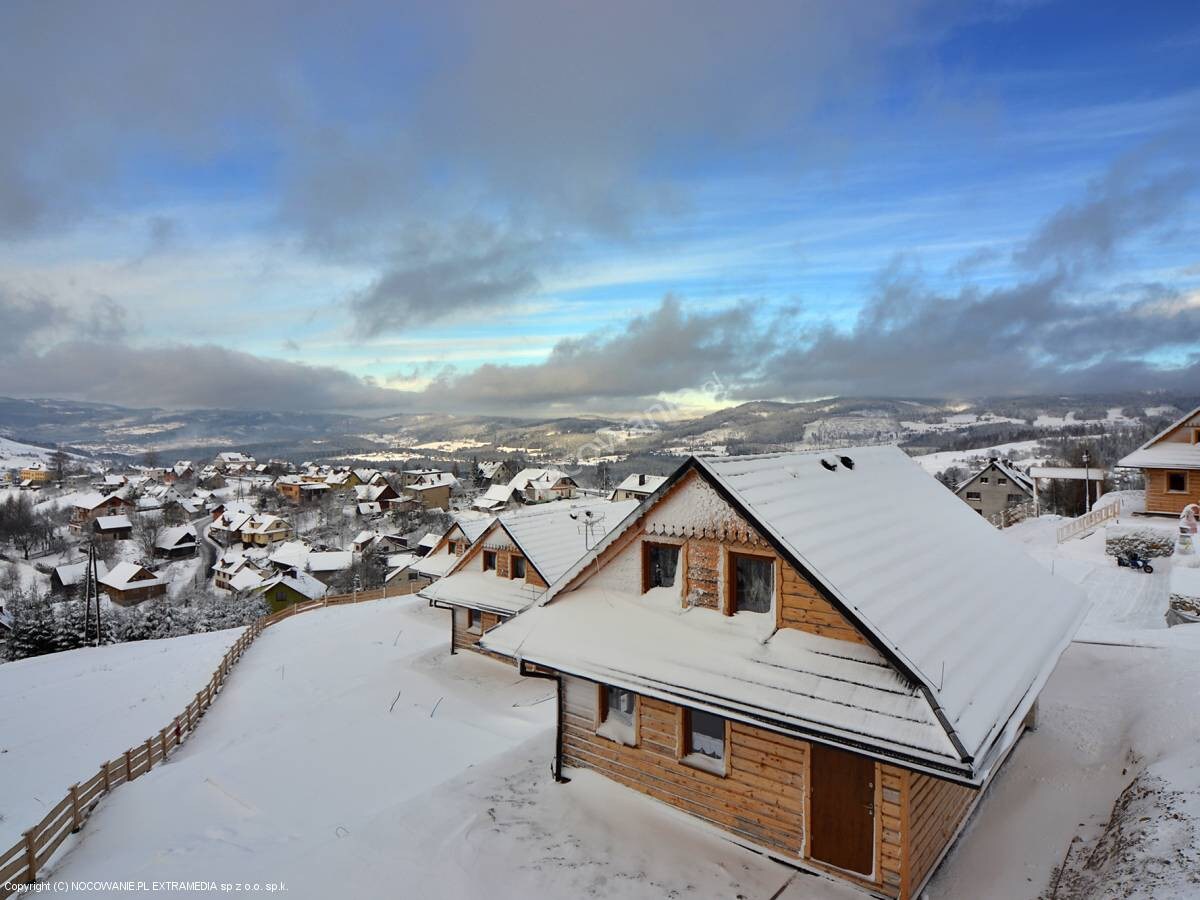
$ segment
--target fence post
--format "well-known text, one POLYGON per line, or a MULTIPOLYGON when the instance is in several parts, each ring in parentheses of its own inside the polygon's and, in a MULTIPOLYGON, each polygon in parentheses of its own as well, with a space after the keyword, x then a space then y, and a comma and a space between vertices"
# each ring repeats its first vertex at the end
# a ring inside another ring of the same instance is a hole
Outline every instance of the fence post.
POLYGON ((80 825, 80 814, 78 794, 78 783, 70 785, 69 794, 71 799, 72 819, 72 833, 78 832, 80 825))
POLYGON ((130 781, 133 780, 132 770, 131 753, 132 753, 131 749, 127 749, 124 755, 125 759, 126 781, 130 781))
POLYGON ((105 795, 111 791, 110 777, 110 760, 106 760, 102 765, 103 781, 103 787, 105 795))
POLYGON ((36 849, 36 842, 34 834, 34 828, 24 832, 25 851, 26 859, 26 875, 29 884, 36 881, 37 868, 36 849))
POLYGON ((146 754, 146 772, 150 771, 152 768, 152 738, 147 738, 145 742, 146 754))

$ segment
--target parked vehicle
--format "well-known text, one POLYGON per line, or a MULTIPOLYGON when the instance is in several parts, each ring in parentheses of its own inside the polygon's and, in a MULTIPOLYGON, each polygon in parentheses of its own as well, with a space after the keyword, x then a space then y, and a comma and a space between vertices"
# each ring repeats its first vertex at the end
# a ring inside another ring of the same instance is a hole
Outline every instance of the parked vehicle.
POLYGON ((1130 552, 1127 557, 1121 556, 1117 556, 1117 562, 1119 567, 1127 567, 1141 571, 1150 575, 1153 571, 1153 567, 1148 558, 1140 556, 1135 552, 1130 552))

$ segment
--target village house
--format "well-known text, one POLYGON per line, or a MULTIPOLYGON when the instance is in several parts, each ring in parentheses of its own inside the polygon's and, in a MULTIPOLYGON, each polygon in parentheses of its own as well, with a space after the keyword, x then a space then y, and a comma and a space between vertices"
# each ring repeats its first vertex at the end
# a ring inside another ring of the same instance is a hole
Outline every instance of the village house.
POLYGON ((1034 496, 1033 481, 1007 461, 991 457, 985 467, 959 484, 954 492, 971 508, 988 520, 1003 514, 1009 507, 1032 500, 1034 496))
POLYGON ((167 582, 159 576, 139 564, 130 562, 117 563, 109 572, 99 578, 99 583, 113 603, 122 606, 134 605, 166 593, 167 582))
POLYGON ((489 485, 498 484, 507 484, 518 473, 512 461, 506 460, 495 460, 493 461, 482 461, 478 463, 476 470, 476 477, 478 481, 489 485))
POLYGON ((272 613, 287 606, 321 599, 327 594, 327 586, 322 582, 308 573, 292 569, 285 572, 280 572, 262 583, 253 590, 258 593, 269 603, 272 613))
POLYGON ((198 545, 198 536, 194 528, 190 525, 181 525, 163 529, 155 541, 155 556, 163 558, 171 559, 188 558, 194 556, 198 545))
POLYGON ((318 501, 329 493, 331 487, 329 483, 317 480, 309 480, 305 476, 295 475, 284 475, 277 478, 275 482, 276 491, 289 502, 295 505, 304 505, 318 501))
POLYGON ((647 497, 664 484, 667 480, 666 476, 661 476, 641 474, 632 474, 624 479, 614 490, 611 497, 613 501, 630 500, 641 500, 647 497))
MULTIPOLYGON (((57 595, 67 595, 84 582, 87 576, 87 559, 57 566, 51 571, 49 582, 51 593, 57 595)), ((102 560, 97 559, 96 564, 97 576, 107 575, 108 570, 107 564, 102 560)))
POLYGON ((441 509, 449 509, 452 491, 458 486, 458 481, 452 474, 444 472, 434 472, 430 474, 422 474, 404 484, 402 489, 406 495, 417 501, 421 507, 428 509, 436 508, 441 509))
POLYGON ((506 484, 494 484, 472 503, 477 509, 497 513, 525 504, 539 503, 554 500, 571 499, 577 496, 578 484, 564 472, 553 469, 527 468, 522 470, 506 484))
POLYGON ((19 480, 24 483, 43 485, 53 480, 53 474, 51 470, 37 463, 35 463, 27 467, 22 468, 19 473, 19 480))
POLYGON ((1178 516, 1189 504, 1200 503, 1200 406, 1175 422, 1117 463, 1119 467, 1141 469, 1145 484, 1145 512, 1178 516))
POLYGON ((308 573, 327 586, 342 573, 354 566, 355 552, 348 550, 315 550, 302 540, 291 540, 278 544, 273 548, 269 559, 272 567, 278 572, 298 571, 308 573))
POLYGON ((99 541, 126 540, 132 538, 132 523, 126 515, 98 516, 91 523, 91 534, 94 539, 99 541))
POLYGON ((105 495, 97 492, 88 492, 76 496, 72 504, 69 527, 72 532, 81 533, 90 528, 92 522, 99 517, 116 515, 133 510, 133 505, 129 500, 117 493, 105 495))
POLYGON ((252 590, 266 581, 265 570, 256 560, 237 551, 225 551, 212 567, 213 577, 213 585, 215 589, 237 593, 252 590))
POLYGON ((252 469, 256 464, 256 460, 251 456, 236 451, 220 452, 212 463, 212 467, 220 472, 230 474, 238 474, 252 469))
POLYGON ((487 529, 494 519, 482 517, 457 519, 441 536, 426 535, 417 546, 418 552, 408 569, 415 576, 414 581, 420 581, 420 586, 432 583, 446 574, 487 529), (422 554, 422 548, 427 548, 422 554))
MULTIPOLYGON (((433 605, 451 611, 451 650, 475 649, 483 633, 531 604, 608 532, 636 508, 636 501, 613 503, 603 499, 589 502, 563 503, 518 510, 500 515, 466 548, 460 540, 447 571, 418 593, 433 605)), ((425 574, 446 550, 441 542, 438 549, 412 567, 425 574)))
POLYGON ((295 535, 291 524, 281 517, 272 514, 262 513, 257 513, 244 521, 240 528, 240 538, 242 543, 247 545, 265 547, 277 543, 290 540, 295 535))
POLYGON ((185 481, 194 479, 196 476, 196 471, 191 460, 179 460, 170 468, 165 471, 163 478, 164 483, 172 484, 178 481, 185 481))
POLYGON ((1026 728, 1035 725, 1037 698, 1088 608, 1082 589, 1053 575, 980 518, 894 446, 689 460, 650 501, 565 571, 534 605, 481 636, 482 649, 517 659, 521 673, 558 680, 556 774, 585 768, 707 822, 737 842, 888 898, 917 898, 1026 728))
POLYGON ((242 527, 256 514, 254 508, 248 504, 241 502, 231 502, 227 504, 219 505, 214 511, 214 518, 208 530, 208 534, 211 539, 224 546, 242 542, 242 527))

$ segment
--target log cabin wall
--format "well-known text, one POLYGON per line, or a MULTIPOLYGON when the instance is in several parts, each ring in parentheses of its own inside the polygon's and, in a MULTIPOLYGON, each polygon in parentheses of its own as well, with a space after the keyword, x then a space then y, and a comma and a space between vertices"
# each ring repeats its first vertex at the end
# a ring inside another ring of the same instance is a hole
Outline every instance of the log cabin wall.
POLYGON ((479 634, 469 631, 469 610, 464 607, 454 607, 452 611, 452 642, 454 651, 467 650, 485 655, 504 662, 510 665, 515 665, 515 661, 510 658, 479 648, 478 643, 483 633, 505 620, 497 614, 485 612, 481 613, 482 628, 479 634))
POLYGON ((723 776, 684 763, 679 759, 683 740, 681 706, 639 695, 635 720, 636 746, 629 746, 596 734, 598 684, 564 674, 561 715, 563 764, 568 767, 588 769, 707 822, 746 841, 807 867, 831 873, 884 896, 901 898, 903 838, 902 788, 907 771, 877 762, 874 876, 863 880, 808 859, 806 827, 810 750, 806 741, 743 723, 730 721, 727 731, 727 773, 723 776))
POLYGON ((1147 512, 1165 513, 1179 515, 1187 505, 1200 502, 1200 471, 1189 470, 1143 469, 1145 481, 1145 508, 1147 512), (1186 490, 1182 492, 1173 492, 1168 489, 1169 474, 1174 471, 1183 474, 1186 484, 1186 490))
POLYGON ((979 794, 979 790, 914 772, 906 772, 902 808, 905 813, 903 830, 908 857, 906 895, 921 887, 969 814, 979 794))

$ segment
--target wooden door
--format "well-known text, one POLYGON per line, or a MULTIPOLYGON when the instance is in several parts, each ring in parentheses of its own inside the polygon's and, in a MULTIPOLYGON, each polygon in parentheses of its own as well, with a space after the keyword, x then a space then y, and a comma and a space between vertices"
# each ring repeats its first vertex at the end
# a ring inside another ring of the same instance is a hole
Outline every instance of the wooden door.
POLYGON ((809 853, 810 858, 847 871, 870 876, 874 869, 875 797, 875 764, 869 758, 813 743, 811 747, 809 853))

